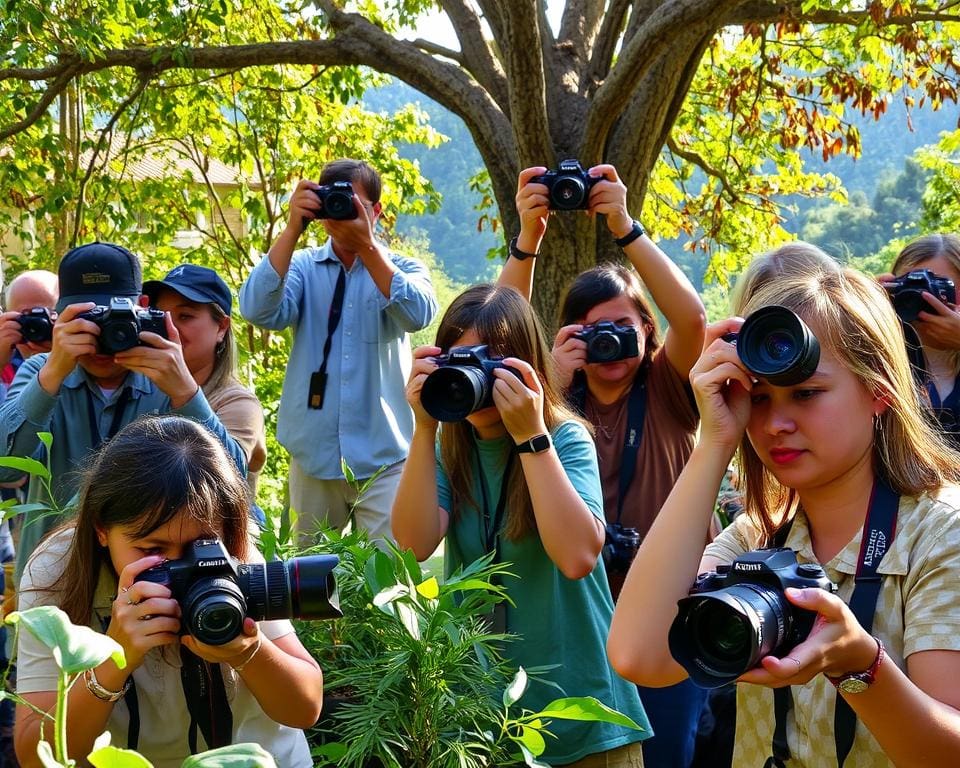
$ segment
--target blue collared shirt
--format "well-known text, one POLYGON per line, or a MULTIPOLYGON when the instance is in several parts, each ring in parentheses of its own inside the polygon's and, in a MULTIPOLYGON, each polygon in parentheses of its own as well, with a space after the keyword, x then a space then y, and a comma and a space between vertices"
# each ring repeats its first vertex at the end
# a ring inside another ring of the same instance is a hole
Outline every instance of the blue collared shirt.
POLYGON ((398 271, 392 276, 389 299, 381 293, 359 257, 347 271, 341 321, 333 336, 327 367, 327 382, 322 410, 307 408, 311 375, 319 369, 333 295, 341 264, 328 240, 323 247, 295 250, 286 278, 281 278, 265 255, 240 289, 240 314, 259 327, 281 330, 292 325, 294 336, 278 413, 278 439, 308 474, 319 479, 342 479, 341 457, 359 479, 372 476, 379 468, 405 459, 413 429, 413 416, 405 397, 405 385, 412 364, 408 333, 428 326, 437 312, 437 304, 427 268, 417 260, 390 253, 389 258, 398 271))

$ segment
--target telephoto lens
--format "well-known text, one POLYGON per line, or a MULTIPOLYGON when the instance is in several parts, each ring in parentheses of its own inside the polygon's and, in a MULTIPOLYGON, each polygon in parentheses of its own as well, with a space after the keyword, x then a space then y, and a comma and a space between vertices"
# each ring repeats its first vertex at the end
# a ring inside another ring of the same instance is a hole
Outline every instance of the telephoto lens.
POLYGON ((791 386, 805 381, 816 371, 820 356, 820 346, 817 338, 801 318, 788 308, 777 305, 770 305, 757 310, 748 316, 735 339, 739 358, 750 372, 774 386, 791 386))
POLYGON ((421 390, 421 403, 428 414, 440 422, 455 422, 465 420, 472 412, 493 406, 494 371, 501 368, 509 371, 522 381, 522 374, 514 368, 503 365, 501 357, 491 356, 487 345, 452 347, 447 354, 434 357, 438 367, 428 375, 421 390))

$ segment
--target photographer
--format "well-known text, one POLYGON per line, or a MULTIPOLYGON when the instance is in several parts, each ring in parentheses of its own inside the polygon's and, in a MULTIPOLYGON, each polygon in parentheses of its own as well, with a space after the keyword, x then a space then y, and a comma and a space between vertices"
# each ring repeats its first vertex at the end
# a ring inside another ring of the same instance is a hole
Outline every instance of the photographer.
MULTIPOLYGON (((668 632, 697 575, 730 564, 759 547, 775 544, 793 549, 800 564, 819 564, 839 591, 815 588, 781 590, 777 597, 792 615, 809 617, 813 629, 787 653, 765 655, 739 677, 734 765, 842 765, 953 766, 960 751, 960 697, 954 683, 960 671, 960 608, 956 577, 960 562, 959 458, 939 435, 930 431, 917 401, 900 326, 887 297, 876 283, 853 271, 811 266, 760 284, 743 296, 740 308, 748 323, 758 310, 793 311, 818 342, 819 361, 792 384, 775 385, 743 362, 756 352, 740 333, 736 346, 721 337, 740 330, 744 321, 736 317, 713 325, 691 378, 701 417, 701 438, 635 559, 617 605, 608 643, 609 656, 620 674, 647 685, 670 685, 688 676, 671 653, 668 632), (739 443, 746 511, 704 551, 699 542, 705 536, 721 479, 739 443)), ((762 354, 777 355, 797 342, 773 335, 757 341, 762 354)), ((718 624, 708 638, 711 643, 736 643, 718 624)))
POLYGON ((54 310, 59 294, 57 277, 54 273, 44 270, 28 270, 17 275, 7 287, 5 298, 6 311, 0 314, 0 376, 5 390, 11 383, 22 361, 36 353, 50 351, 50 332, 43 333, 43 327, 49 323, 50 327, 56 315, 54 310), (24 335, 24 328, 21 322, 25 313, 33 312, 38 316, 34 323, 35 333, 30 336, 42 337, 37 340, 24 335), (35 310, 48 310, 46 316, 35 310))
MULTIPOLYGON (((187 418, 145 416, 121 430, 103 449, 89 468, 81 489, 76 521, 59 529, 41 544, 27 565, 21 585, 21 608, 51 604, 63 610, 73 623, 107 634, 123 648, 127 666, 121 669, 108 659, 70 687, 66 728, 69 755, 83 762, 97 736, 109 729, 114 746, 136 749, 157 768, 178 767, 191 753, 232 743, 255 742, 271 753, 278 765, 305 768, 313 765, 302 729, 312 726, 320 714, 323 675, 286 620, 256 622, 246 616, 241 634, 223 645, 209 645, 181 631, 185 616, 167 585, 138 579, 146 569, 183 557, 188 545, 198 538, 220 538, 232 557, 248 562, 262 561, 249 537, 249 490, 222 446, 207 430, 187 418)), ((23 767, 42 765, 36 753, 44 713, 52 713, 56 700, 58 668, 51 651, 23 629, 18 636, 19 693, 28 703, 17 707, 16 746, 23 767)), ((50 722, 43 729, 49 739, 50 722)))
MULTIPOLYGON (((616 601, 637 543, 643 539, 692 450, 699 421, 686 378, 702 347, 706 319, 703 303, 685 275, 647 235, 627 211, 627 190, 612 165, 597 165, 587 172, 593 179, 586 211, 603 215, 609 232, 633 267, 608 262, 579 274, 568 288, 559 313, 561 327, 552 347, 561 383, 571 405, 593 425, 602 485, 608 534, 605 555, 612 594, 616 601), (613 355, 595 362, 590 351, 598 329, 612 342, 612 333, 599 324, 614 324, 620 350, 630 345, 629 356, 613 355), (644 293, 644 285, 670 326, 661 345, 655 314, 644 293)), ((641 697, 653 724, 655 737, 643 746, 647 768, 687 768, 692 758, 698 721, 705 695, 688 683, 669 690, 641 690, 641 697)), ((537 253, 548 223, 551 199, 547 186, 536 181, 546 168, 531 168, 520 172, 516 202, 522 226, 500 280, 530 294, 535 259, 524 257, 537 253)))
MULTIPOLYGON (((418 347, 406 394, 416 419, 410 450, 393 508, 393 531, 398 543, 424 560, 445 540, 445 569, 449 573, 492 551, 516 578, 504 579, 503 587, 510 600, 494 618, 493 628, 518 636, 503 648, 511 664, 529 668, 555 664, 546 676, 568 695, 591 695, 632 718, 646 733, 608 724, 554 720, 543 758, 550 765, 642 766, 640 742, 650 731, 635 688, 614 674, 602 652, 613 606, 599 554, 603 541, 601 499, 595 452, 587 430, 567 407, 555 386, 551 357, 539 321, 530 304, 512 288, 477 285, 458 296, 443 315, 434 346, 418 347), (498 361, 484 376, 487 397, 462 420, 446 420, 438 434, 437 399, 458 397, 450 387, 432 387, 441 355, 456 347, 486 345, 483 354, 498 361)), ((534 681, 522 700, 525 709, 538 710, 555 697, 555 690, 534 681)))
POLYGON ((200 386, 212 409, 228 432, 242 446, 247 464, 247 481, 255 500, 257 479, 266 459, 266 442, 263 409, 256 395, 241 384, 238 378, 237 353, 231 318, 233 298, 229 287, 213 269, 193 264, 182 264, 170 271, 163 279, 144 282, 143 291, 149 298, 151 306, 169 313, 180 337, 185 362, 193 378, 200 386))
MULTIPOLYGON (((945 302, 928 290, 922 290, 919 302, 909 302, 905 322, 909 322, 919 338, 922 355, 922 376, 931 411, 954 446, 960 447, 960 312, 955 304, 945 302)), ((930 270, 933 280, 946 278, 953 282, 954 298, 956 286, 960 285, 960 237, 952 234, 935 234, 919 238, 906 245, 897 256, 890 274, 877 277, 892 294, 894 305, 903 307, 904 292, 895 287, 895 280, 917 270, 930 270)), ((921 290, 910 286, 907 291, 921 290)))
POLYGON ((389 513, 414 424, 403 395, 410 357, 408 334, 429 325, 438 309, 427 269, 420 261, 390 252, 374 235, 382 209, 380 175, 364 161, 342 159, 325 164, 318 183, 302 180, 291 195, 288 224, 240 289, 241 314, 254 325, 278 331, 293 326, 293 341, 278 414, 277 440, 290 452, 289 496, 302 540, 314 534, 321 520, 342 528, 353 510, 353 526, 365 529, 372 539, 389 537, 389 513), (322 247, 294 250, 309 223, 318 218, 329 238, 322 247), (376 476, 359 499, 356 484, 346 481, 343 470, 344 462, 360 481, 376 476))
MULTIPOLYGON (((50 353, 33 355, 22 364, 0 411, 0 442, 9 456, 27 456, 50 462, 53 501, 62 508, 75 494, 79 485, 76 473, 92 452, 141 414, 172 412, 192 418, 217 435, 240 470, 245 471, 244 453, 215 415, 185 364, 177 330, 167 314, 162 317, 166 336, 143 330, 138 344, 115 353, 104 353, 99 344, 104 328, 84 313, 114 303, 135 302, 141 298, 141 272, 138 258, 121 246, 98 242, 75 247, 62 258, 58 272, 61 293, 50 353), (37 433, 50 431, 54 440, 49 457, 37 433)), ((24 515, 17 555, 17 577, 43 535, 59 522, 54 515, 35 510, 24 515)), ((48 502, 42 482, 30 482, 27 501, 48 502)), ((131 325, 140 321, 123 314, 119 329, 124 337, 132 335, 131 325)), ((17 470, 0 468, 0 481, 16 480, 23 474, 17 470)))

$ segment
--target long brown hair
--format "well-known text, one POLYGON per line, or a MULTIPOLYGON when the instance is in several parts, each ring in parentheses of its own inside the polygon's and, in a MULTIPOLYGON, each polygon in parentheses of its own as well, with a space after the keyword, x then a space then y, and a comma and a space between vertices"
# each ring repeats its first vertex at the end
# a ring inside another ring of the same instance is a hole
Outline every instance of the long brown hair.
MULTIPOLYGON (((481 284, 467 289, 452 302, 444 314, 437 331, 436 344, 446 352, 469 330, 474 330, 493 356, 518 358, 530 364, 538 377, 543 391, 543 414, 545 426, 551 431, 564 421, 573 420, 583 422, 570 411, 556 386, 553 359, 537 314, 529 303, 513 288, 481 284)), ((471 491, 475 477, 475 438, 472 426, 467 421, 443 423, 440 430, 440 458, 453 490, 453 516, 466 505, 479 506, 471 491)), ((536 523, 528 489, 519 462, 514 462, 509 477, 502 481, 508 483, 507 510, 504 532, 506 539, 515 540, 536 530, 536 523)))
POLYGON ((95 592, 102 565, 112 568, 109 550, 98 542, 97 530, 121 526, 134 538, 144 537, 181 513, 217 532, 229 552, 238 559, 246 559, 248 547, 248 520, 250 505, 247 485, 217 439, 206 429, 192 420, 170 415, 141 417, 125 427, 103 447, 85 474, 79 496, 76 521, 65 526, 75 529, 63 573, 55 583, 39 589, 58 594, 57 603, 75 624, 87 625, 90 620, 95 592))
MULTIPOLYGON (((851 269, 822 269, 815 263, 808 269, 798 269, 758 285, 752 295, 743 295, 742 306, 744 316, 766 305, 786 306, 816 328, 821 347, 830 350, 874 396, 882 398, 888 407, 875 419, 873 442, 873 470, 901 495, 916 496, 960 479, 960 455, 953 450, 923 408, 908 360, 902 328, 885 291, 877 282, 851 269)), ((769 538, 779 525, 795 513, 799 500, 796 490, 781 485, 763 465, 745 434, 738 453, 745 492, 745 508, 769 538)))

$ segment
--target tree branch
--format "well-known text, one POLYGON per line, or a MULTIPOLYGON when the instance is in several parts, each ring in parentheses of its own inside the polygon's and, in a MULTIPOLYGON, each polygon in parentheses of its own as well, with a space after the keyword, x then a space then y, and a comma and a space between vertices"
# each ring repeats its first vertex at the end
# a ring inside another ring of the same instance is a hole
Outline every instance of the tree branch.
MULTIPOLYGON (((814 24, 857 26, 867 21, 877 22, 867 10, 853 10, 841 11, 829 9, 818 9, 811 12, 803 12, 801 0, 776 1, 760 0, 753 0, 732 8, 723 24, 738 25, 751 23, 766 24, 782 20, 790 20, 814 24)), ((916 23, 935 22, 959 22, 960 17, 956 11, 949 12, 958 5, 954 2, 948 2, 937 7, 924 9, 918 8, 911 13, 885 16, 877 26, 904 26, 916 23)))
POLYGON ((588 64, 584 71, 580 90, 585 93, 589 93, 599 85, 609 72, 620 36, 625 24, 626 14, 631 4, 631 0, 611 0, 609 7, 604 15, 602 23, 588 64))
POLYGON ((671 136, 667 141, 667 147, 672 153, 686 161, 697 166, 709 176, 716 178, 730 197, 731 202, 736 203, 741 201, 739 193, 734 189, 727 177, 725 172, 710 165, 705 158, 690 150, 686 150, 679 146, 671 136))
POLYGON ((460 62, 488 92, 503 111, 507 111, 509 98, 503 68, 492 54, 489 46, 484 39, 480 20, 471 6, 464 0, 440 0, 440 4, 451 23, 460 43, 462 55, 460 62))

